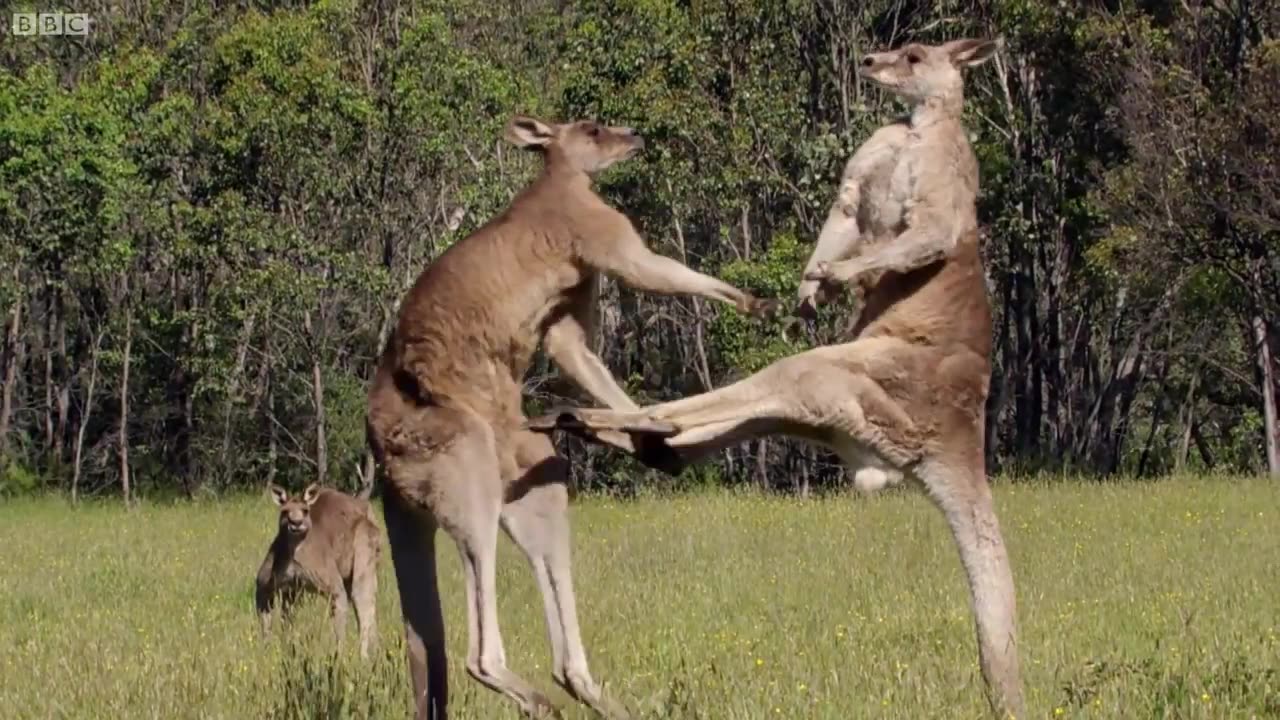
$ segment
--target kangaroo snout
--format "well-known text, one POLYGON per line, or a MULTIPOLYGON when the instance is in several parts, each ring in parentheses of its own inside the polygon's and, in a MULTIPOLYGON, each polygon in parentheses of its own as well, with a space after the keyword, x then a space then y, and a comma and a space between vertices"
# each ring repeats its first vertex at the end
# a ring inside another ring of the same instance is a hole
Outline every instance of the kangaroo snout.
POLYGON ((616 129, 618 135, 628 141, 636 151, 644 148, 645 144, 644 138, 633 128, 629 127, 620 127, 616 129))

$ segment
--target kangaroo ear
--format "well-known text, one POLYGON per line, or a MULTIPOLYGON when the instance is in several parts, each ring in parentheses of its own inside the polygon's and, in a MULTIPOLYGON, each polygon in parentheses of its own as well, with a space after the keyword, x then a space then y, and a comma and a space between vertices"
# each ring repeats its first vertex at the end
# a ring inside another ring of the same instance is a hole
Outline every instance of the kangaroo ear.
POLYGON ((999 36, 993 39, 962 39, 949 42, 942 46, 955 67, 972 67, 984 63, 1003 47, 1004 42, 1003 37, 999 36))
POLYGON ((304 491, 303 500, 308 506, 313 505, 318 497, 320 490, 320 486, 316 483, 311 483, 304 491))
POLYGON ((288 500, 288 495, 285 489, 273 483, 268 483, 268 489, 269 493, 274 503, 279 506, 283 506, 288 500))
POLYGON ((516 115, 509 122, 504 131, 504 139, 520 148, 529 149, 544 147, 549 144, 555 138, 555 131, 552 126, 532 117, 521 115, 516 115))

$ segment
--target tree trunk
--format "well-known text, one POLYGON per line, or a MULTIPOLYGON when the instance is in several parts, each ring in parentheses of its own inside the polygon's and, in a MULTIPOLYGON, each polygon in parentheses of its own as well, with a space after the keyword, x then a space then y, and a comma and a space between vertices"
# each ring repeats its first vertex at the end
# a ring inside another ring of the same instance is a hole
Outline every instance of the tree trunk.
POLYGON ((179 343, 180 352, 174 358, 174 375, 167 389, 170 408, 177 408, 177 418, 170 416, 166 421, 166 432, 172 440, 169 461, 187 496, 194 497, 202 481, 197 473, 192 446, 195 438, 194 417, 194 397, 198 379, 194 370, 201 340, 200 311, 200 280, 192 277, 186 284, 174 271, 171 275, 171 300, 174 314, 186 311, 192 319, 183 326, 179 343))
POLYGON ((1195 422, 1191 424, 1191 436, 1204 463, 1207 469, 1214 467, 1215 463, 1211 448, 1201 432, 1199 422, 1195 422))
POLYGON ((120 410, 118 441, 119 471, 123 498, 126 506, 131 505, 131 481, 129 459, 129 386, 131 363, 132 339, 132 308, 128 296, 127 273, 123 281, 125 297, 125 333, 119 390, 120 410))
POLYGON ((1268 473, 1271 477, 1280 479, 1280 422, 1277 417, 1277 386, 1274 360, 1271 355, 1271 348, 1269 322, 1259 314, 1253 318, 1254 339, 1257 351, 1257 360, 1260 370, 1259 377, 1263 402, 1263 410, 1266 456, 1268 473))
POLYGON ((326 422, 324 403, 324 393, 321 364, 317 358, 312 364, 313 386, 313 398, 316 414, 316 448, 317 482, 323 485, 326 481, 328 460, 327 455, 326 422))
MULTIPOLYGON (((1095 471, 1109 474, 1115 471, 1127 431, 1128 413, 1146 372, 1146 338, 1157 323, 1163 320, 1175 294, 1181 287, 1186 276, 1180 276, 1172 282, 1157 305, 1148 311, 1146 320, 1134 330, 1125 348, 1105 377, 1086 421, 1086 430, 1082 440, 1085 450, 1083 454, 1095 471)), ((1117 347, 1120 336, 1120 319, 1123 315, 1127 290, 1122 287, 1118 293, 1116 315, 1107 342, 1111 348, 1117 347)))
POLYGON ((800 447, 799 478, 799 493, 801 498, 808 499, 811 494, 811 474, 810 470, 814 466, 816 458, 816 452, 812 445, 806 443, 800 447))
MULTIPOLYGON (((7 457, 8 438, 11 422, 13 403, 20 353, 22 313, 24 296, 20 294, 15 301, 7 324, 3 349, 0 353, 0 376, 3 380, 3 387, 0 391, 0 459, 7 457)), ((15 280, 19 277, 16 268, 14 274, 15 280)))
POLYGON ((1194 402, 1199 376, 1199 372, 1192 372, 1188 388, 1187 395, 1180 413, 1180 423, 1183 428, 1182 435, 1175 459, 1174 473, 1181 473, 1184 469, 1188 458, 1191 440, 1192 428, 1195 421, 1194 410, 1194 402))
POLYGON ((194 424, 194 387, 189 387, 184 388, 182 419, 182 429, 180 440, 181 465, 183 469, 183 476, 186 480, 189 492, 193 496, 203 482, 202 478, 196 476, 195 463, 193 458, 192 441, 195 437, 194 424))
POLYGON ((1166 392, 1169 372, 1171 364, 1167 356, 1161 367, 1159 385, 1155 395, 1148 433, 1144 442, 1136 474, 1141 478, 1147 475, 1147 468, 1151 455, 1151 449, 1163 418, 1166 401, 1166 392))
POLYGON ((41 333, 41 343, 44 354, 44 415, 43 419, 44 441, 44 448, 48 451, 52 449, 54 433, 53 366, 53 312, 52 296, 51 292, 46 296, 45 309, 45 320, 41 333))
POLYGON ((237 346, 235 365, 231 375, 231 385, 232 391, 237 397, 241 395, 241 382, 247 364, 248 352, 253 334, 257 314, 250 312, 243 323, 237 346))
POLYGON ((98 332, 91 349, 90 364, 90 376, 86 391, 85 400, 75 443, 73 473, 71 488, 71 500, 73 504, 78 502, 79 483, 82 472, 83 448, 86 431, 92 415, 94 396, 98 374, 99 354, 102 340, 105 330, 98 332))
POLYGON ((240 405, 244 397, 244 385, 243 378, 248 358, 248 352, 252 339, 256 315, 251 311, 243 322, 237 343, 236 358, 231 374, 228 395, 224 403, 222 447, 218 467, 231 478, 237 473, 232 462, 231 440, 232 432, 232 418, 240 413, 240 405))
POLYGON ((770 488, 768 469, 768 448, 769 442, 767 438, 761 438, 758 443, 756 456, 757 464, 757 479, 762 489, 767 490, 770 488))
POLYGON ((58 388, 56 394, 56 402, 57 418, 52 449, 55 464, 62 464, 64 456, 64 443, 66 439, 70 399, 71 378, 68 373, 69 364, 67 354, 66 309, 60 293, 57 296, 56 335, 58 358, 58 388))
POLYGON ((267 426, 268 442, 268 466, 266 476, 266 484, 275 484, 278 464, 278 449, 277 430, 274 415, 274 385, 269 375, 266 396, 266 408, 265 417, 267 426))
POLYGON ((1137 353, 1138 345, 1135 341, 1132 347, 1135 351, 1133 355, 1124 359, 1115 378, 1115 396, 1118 400, 1117 406, 1107 413, 1102 438, 1104 444, 1098 465, 1106 475, 1114 474, 1118 469, 1124 444, 1127 438, 1132 403, 1146 374, 1146 369, 1143 356, 1137 353))
POLYGON ((324 391, 322 371, 319 354, 318 341, 313 326, 310 311, 306 311, 304 315, 304 326, 311 340, 312 350, 312 368, 313 402, 315 413, 317 482, 323 485, 326 481, 328 460, 327 455, 326 422, 324 403, 324 391))
MULTIPOLYGON (((694 346, 696 355, 695 372, 705 392, 713 389, 711 376, 704 338, 704 323, 701 304, 697 296, 690 296, 695 319, 693 331, 694 335, 694 346)), ((678 208, 673 205, 672 209, 674 229, 678 246, 681 256, 681 260, 685 265, 689 264, 685 238, 683 231, 683 225, 678 208)), ((667 186, 669 194, 674 198, 674 188, 668 179, 667 186)), ((747 232, 746 217, 744 213, 744 232, 747 232)))
POLYGON ((986 469, 989 475, 997 474, 1001 469, 1000 442, 999 431, 1001 419, 1005 417, 1017 360, 1010 337, 1010 309, 1012 294, 1012 287, 1007 277, 1003 281, 1002 300, 999 304, 999 330, 993 349, 1000 353, 998 360, 992 363, 992 374, 989 393, 985 403, 984 414, 984 449, 986 469))
POLYGON ((1021 458, 1027 458, 1035 453, 1040 431, 1040 409, 1036 395, 1035 374, 1038 370, 1036 357, 1034 319, 1036 311, 1032 260, 1029 253, 1022 249, 1015 253, 1018 264, 1013 271, 1014 305, 1009 309, 1013 314, 1018 373, 1015 377, 1014 392, 1015 416, 1014 441, 1015 452, 1021 458))

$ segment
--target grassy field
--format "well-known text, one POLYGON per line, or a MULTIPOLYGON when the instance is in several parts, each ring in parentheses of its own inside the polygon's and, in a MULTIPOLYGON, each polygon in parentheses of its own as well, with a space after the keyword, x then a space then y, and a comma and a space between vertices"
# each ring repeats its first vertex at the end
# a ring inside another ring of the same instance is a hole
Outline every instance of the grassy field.
MULTIPOLYGON (((976 718, 985 713, 962 573, 941 516, 916 492, 896 492, 868 498, 842 496, 806 501, 727 493, 623 502, 586 498, 575 505, 575 570, 584 634, 594 673, 616 696, 649 718, 976 718)), ((368 667, 355 659, 354 626, 343 654, 334 660, 324 609, 316 602, 302 608, 291 630, 260 640, 252 610, 252 577, 274 530, 274 507, 258 497, 203 504, 145 505, 129 513, 111 504, 71 509, 57 498, 0 503, 0 716, 14 718, 406 718, 408 699, 398 608, 389 552, 380 567, 380 654, 368 667)), ((1280 718, 1280 486, 1263 481, 1205 480, 1116 485, 1066 483, 1001 486, 996 495, 1018 582, 1024 674, 1033 717, 1180 718, 1280 718)), ((590 717, 551 686, 539 598, 522 556, 505 540, 500 554, 500 610, 510 665, 566 704, 566 717, 590 717)), ((459 562, 448 544, 442 562, 455 718, 515 718, 507 703, 466 677, 459 562)))

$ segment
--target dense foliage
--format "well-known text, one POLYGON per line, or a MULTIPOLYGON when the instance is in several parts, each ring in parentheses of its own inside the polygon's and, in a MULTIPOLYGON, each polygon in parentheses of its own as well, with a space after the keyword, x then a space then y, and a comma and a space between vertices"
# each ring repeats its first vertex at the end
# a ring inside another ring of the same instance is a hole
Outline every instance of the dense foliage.
MULTIPOLYGON (((766 295, 791 294, 844 162, 870 130, 900 109, 852 72, 862 51, 906 41, 1003 34, 1007 50, 969 76, 967 120, 984 175, 980 201, 997 343, 988 421, 989 466, 1157 474, 1190 466, 1256 471, 1268 467, 1280 340, 1280 4, 1225 1, 1052 3, 1033 0, 602 0, 493 3, 468 0, 241 2, 80 4, 95 20, 88 38, 8 36, 0 47, 0 492, 47 485, 82 492, 215 488, 319 478, 347 486, 364 463, 364 389, 402 292, 431 258, 494 215, 535 170, 535 159, 500 143, 500 127, 513 111, 631 123, 650 140, 644 155, 607 173, 602 190, 659 250, 766 295)), ((721 385, 785 353, 839 336, 841 308, 827 308, 816 327, 753 324, 708 303, 639 295, 611 283, 604 294, 601 353, 640 401, 674 397, 721 385)), ((791 441, 769 439, 744 445, 690 474, 698 480, 804 487, 840 477, 826 454, 791 441)), ((614 454, 575 445, 568 450, 584 486, 615 486, 638 481, 636 466, 614 454)), ((542 361, 527 380, 531 407, 579 395, 542 361)))

